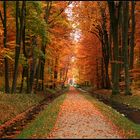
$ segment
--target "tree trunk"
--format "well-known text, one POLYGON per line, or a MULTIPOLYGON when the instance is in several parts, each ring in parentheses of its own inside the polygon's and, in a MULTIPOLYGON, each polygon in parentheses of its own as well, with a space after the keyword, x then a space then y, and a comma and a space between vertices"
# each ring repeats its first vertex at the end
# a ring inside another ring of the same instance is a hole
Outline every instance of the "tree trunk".
POLYGON ((30 93, 32 93, 33 89, 34 80, 35 72, 36 71, 35 68, 36 60, 34 52, 35 53, 34 51, 37 45, 36 42, 36 38, 34 35, 32 40, 33 44, 33 46, 32 44, 33 48, 32 61, 30 71, 30 93))
POLYGON ((65 72, 63 74, 64 80, 63 78, 62 87, 63 88, 67 79, 68 70, 69 64, 65 67, 65 72))
POLYGON ((130 69, 133 69, 134 57, 134 49, 135 43, 134 45, 135 39, 135 35, 134 37, 135 33, 135 12, 134 14, 135 10, 135 2, 133 1, 131 1, 131 15, 132 19, 131 32, 130 45, 130 69))
POLYGON ((98 90, 99 88, 99 79, 98 66, 98 59, 96 59, 96 84, 98 90))
POLYGON ((102 57, 101 59, 101 87, 104 88, 105 88, 105 84, 104 79, 105 79, 104 74, 105 76, 104 69, 104 62, 102 61, 104 61, 102 57))
POLYGON ((13 77, 12 88, 11 93, 17 92, 16 91, 16 84, 17 80, 18 68, 18 64, 20 52, 21 42, 22 37, 22 33, 24 25, 25 11, 24 13, 25 7, 25 1, 22 2, 22 5, 21 16, 19 15, 20 12, 19 5, 19 1, 16 1, 16 40, 15 55, 15 64, 13 77), (19 22, 18 20, 19 16, 21 17, 20 21, 20 29, 19 26, 19 22))
POLYGON ((36 72, 36 77, 35 90, 36 92, 38 90, 38 86, 39 82, 38 83, 39 79, 39 76, 40 72, 39 74, 40 70, 40 58, 39 61, 36 72))
MULTIPOLYGON (((41 90, 43 91, 44 87, 44 76, 45 62, 45 58, 42 58, 41 61, 41 74, 40 72, 41 76, 42 77, 40 77, 42 81, 42 83, 41 88, 42 86, 41 90)), ((46 50, 46 43, 44 46, 42 43, 42 48, 41 49, 44 55, 46 54, 45 48, 46 50)))
POLYGON ((56 82, 57 84, 58 75, 58 71, 57 67, 58 63, 58 59, 56 58, 55 57, 55 61, 54 72, 54 87, 58 86, 57 85, 56 82))
POLYGON ((30 93, 30 84, 29 79, 30 81, 29 76, 29 67, 27 67, 26 72, 26 77, 27 89, 27 93, 30 93))
POLYGON ((22 75, 21 84, 21 85, 19 93, 22 93, 23 89, 24 80, 25 72, 25 68, 23 67, 22 75))
POLYGON ((108 68, 109 67, 107 63, 105 66, 105 79, 106 83, 105 81, 106 85, 105 88, 107 89, 111 89, 109 88, 111 87, 109 75, 108 68))
POLYGON ((102 38, 103 40, 102 45, 103 43, 102 48, 102 50, 104 59, 105 73, 105 81, 106 85, 105 88, 109 89, 111 85, 110 86, 110 82, 108 70, 110 56, 109 41, 108 35, 106 27, 106 16, 105 9, 100 6, 100 10, 102 18, 102 24, 103 34, 102 38))
MULTIPOLYGON (((23 44, 22 48, 24 56, 26 59, 26 65, 27 63, 27 56, 25 46, 26 48, 25 42, 25 38, 26 32, 25 34, 26 24, 26 3, 25 1, 24 12, 25 18, 23 19, 24 25, 23 24, 22 38, 22 46, 23 44)), ((24 81, 24 77, 26 77, 26 83, 28 81, 27 74, 28 70, 28 66, 23 66, 22 78, 21 82, 20 93, 22 93, 23 87, 24 83, 23 85, 24 81)), ((27 94, 29 92, 28 87, 27 85, 27 94)), ((21 22, 21 19, 20 20, 21 22)))
POLYGON ((114 59, 113 65, 114 69, 114 75, 112 76, 115 76, 111 79, 113 79, 113 83, 112 94, 118 94, 119 92, 119 65, 118 60, 119 62, 118 58, 119 54, 118 41, 118 35, 117 37, 118 33, 118 29, 116 26, 113 34, 113 38, 114 50, 113 49, 114 59))
POLYGON ((123 21, 122 28, 123 26, 122 30, 123 28, 122 32, 123 31, 122 41, 123 39, 123 44, 122 44, 124 48, 124 60, 125 76, 125 94, 127 95, 131 95, 130 88, 130 84, 129 69, 129 65, 128 60, 129 62, 128 57, 128 26, 129 10, 129 2, 125 1, 123 3, 123 21))
MULTIPOLYGON (((41 58, 41 61, 40 66, 41 64, 40 73, 40 78, 42 81, 41 88, 42 86, 41 90, 44 90, 44 74, 45 62, 45 58, 41 58)), ((48 20, 50 15, 50 11, 52 7, 52 3, 53 2, 49 1, 47 2, 47 6, 45 10, 45 20, 46 24, 48 24, 48 20)), ((45 56, 46 51, 45 53, 45 51, 47 44, 46 42, 44 45, 42 44, 41 50, 45 56)))
MULTIPOLYGON (((3 1, 3 5, 4 15, 3 23, 4 33, 4 41, 3 39, 4 44, 4 48, 7 48, 7 44, 6 46, 7 40, 7 25, 6 27, 7 23, 7 18, 6 13, 7 15, 7 11, 6 8, 7 10, 6 5, 6 1, 3 1)), ((6 58, 4 58, 5 64, 5 92, 8 93, 10 92, 9 81, 9 70, 8 59, 6 58)))
MULTIPOLYGON (((112 62, 113 61, 112 50, 112 31, 110 26, 109 35, 109 47, 110 61, 112 62)), ((111 63, 111 82, 110 83, 112 87, 113 76, 114 72, 113 67, 113 63, 111 63)))
POLYGON ((112 71, 113 69, 112 85, 113 83, 112 88, 112 94, 118 94, 119 92, 119 62, 118 64, 119 60, 119 52, 118 37, 118 24, 119 14, 121 6, 121 2, 120 1, 117 7, 114 2, 115 1, 110 1, 112 2, 108 2, 109 9, 110 19, 111 30, 113 38, 113 60, 112 64, 113 66, 112 71))

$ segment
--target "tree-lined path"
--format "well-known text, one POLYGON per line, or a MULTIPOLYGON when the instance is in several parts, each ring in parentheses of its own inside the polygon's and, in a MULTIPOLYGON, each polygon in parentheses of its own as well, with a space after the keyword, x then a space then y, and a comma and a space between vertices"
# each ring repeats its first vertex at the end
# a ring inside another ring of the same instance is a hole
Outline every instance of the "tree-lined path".
POLYGON ((58 116, 55 126, 53 130, 50 134, 48 138, 122 138, 117 131, 117 129, 112 126, 111 122, 103 116, 101 112, 89 101, 82 96, 77 90, 72 87, 71 87, 69 93, 68 91, 67 96, 66 98, 61 106, 61 109, 58 116))
POLYGON ((140 138, 140 27, 140 1, 46 1, 8 1, 4 0, 0 2, 0 138, 123 138, 140 138), (82 90, 87 91, 82 93, 82 90))

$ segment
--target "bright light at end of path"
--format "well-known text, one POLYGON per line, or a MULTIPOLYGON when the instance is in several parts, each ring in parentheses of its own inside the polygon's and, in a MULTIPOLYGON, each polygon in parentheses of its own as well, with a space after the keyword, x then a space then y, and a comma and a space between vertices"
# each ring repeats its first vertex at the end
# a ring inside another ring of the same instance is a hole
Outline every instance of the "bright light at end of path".
POLYGON ((72 57, 71 60, 71 62, 74 62, 75 61, 75 57, 72 57))

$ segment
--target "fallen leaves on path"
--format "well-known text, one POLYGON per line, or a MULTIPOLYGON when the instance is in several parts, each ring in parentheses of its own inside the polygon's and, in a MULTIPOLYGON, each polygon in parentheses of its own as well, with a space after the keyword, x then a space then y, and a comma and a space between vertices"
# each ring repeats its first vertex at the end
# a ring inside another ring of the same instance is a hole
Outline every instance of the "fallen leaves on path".
POLYGON ((72 88, 67 95, 67 97, 62 105, 54 128, 47 138, 121 138, 121 137, 111 124, 110 122, 106 120, 106 119, 98 109, 94 107, 92 103, 87 100, 81 95, 80 95, 78 91, 74 90, 74 88, 72 88))

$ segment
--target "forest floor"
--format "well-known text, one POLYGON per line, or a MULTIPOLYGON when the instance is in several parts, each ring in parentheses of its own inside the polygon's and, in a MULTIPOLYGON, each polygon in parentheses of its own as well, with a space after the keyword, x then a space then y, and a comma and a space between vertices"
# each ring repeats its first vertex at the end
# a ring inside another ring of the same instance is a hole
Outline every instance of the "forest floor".
POLYGON ((19 114, 36 105, 45 98, 43 95, 35 94, 8 94, 0 93, 0 125, 3 124, 8 121, 15 117, 19 114))
MULTIPOLYGON (((82 92, 77 90, 72 87, 69 88, 71 89, 58 97, 51 103, 47 104, 44 108, 39 114, 35 115, 34 119, 31 118, 32 114, 27 112, 27 116, 29 116, 29 122, 26 126, 21 126, 22 129, 20 131, 20 127, 21 123, 17 123, 17 126, 12 127, 19 133, 10 136, 10 138, 21 138, 19 139, 28 138, 47 138, 51 139, 58 138, 139 138, 140 136, 140 125, 136 124, 129 120, 123 115, 118 112, 114 109, 99 101, 95 98, 90 95, 90 93, 86 92, 82 92)), ((8 133, 12 130, 8 129, 8 133)), ((9 138, 9 136, 9 134, 8 137, 2 137, 5 138, 9 138)), ((24 118, 23 121, 24 123, 24 118)))
POLYGON ((80 94, 79 95, 80 92, 71 87, 70 91, 68 93, 66 98, 61 106, 61 110, 60 111, 55 125, 54 128, 47 138, 123 138, 123 136, 118 132, 118 128, 114 125, 112 124, 110 120, 109 120, 99 111, 97 107, 96 107, 89 101, 80 94))

